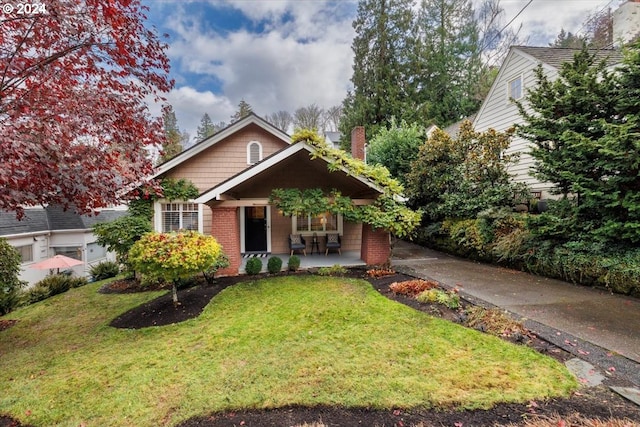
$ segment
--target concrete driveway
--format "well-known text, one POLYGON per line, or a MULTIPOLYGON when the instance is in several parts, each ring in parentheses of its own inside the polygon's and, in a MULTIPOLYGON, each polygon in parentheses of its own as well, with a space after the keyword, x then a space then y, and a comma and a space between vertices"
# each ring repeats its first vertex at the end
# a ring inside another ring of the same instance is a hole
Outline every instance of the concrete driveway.
POLYGON ((573 349, 576 354, 600 352, 605 366, 621 355, 634 362, 636 373, 632 376, 636 385, 640 384, 640 299, 612 294, 608 291, 575 285, 562 281, 540 277, 522 272, 474 262, 452 256, 407 242, 398 241, 394 247, 392 264, 397 270, 411 273, 416 276, 435 280, 448 287, 459 289, 462 296, 502 308, 524 319, 527 327, 555 344, 573 349))

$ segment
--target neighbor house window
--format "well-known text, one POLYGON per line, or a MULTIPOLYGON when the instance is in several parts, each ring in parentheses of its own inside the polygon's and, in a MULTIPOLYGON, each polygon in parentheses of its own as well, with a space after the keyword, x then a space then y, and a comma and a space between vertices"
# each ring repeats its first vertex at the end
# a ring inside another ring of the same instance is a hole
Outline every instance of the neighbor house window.
POLYGON ((17 250, 21 257, 21 262, 23 263, 32 262, 33 260, 33 245, 26 245, 22 246, 15 247, 16 251, 17 250))
POLYGON ((518 100, 518 99, 522 98, 523 94, 522 80, 522 76, 518 76, 508 82, 508 99, 518 100))
POLYGON ((247 164, 254 164, 262 160, 262 156, 263 154, 262 150, 262 146, 259 142, 255 141, 251 141, 247 146, 247 164))
POLYGON ((106 256, 106 249, 105 247, 94 242, 87 244, 87 250, 86 248, 87 258, 87 262, 90 262, 105 258, 106 256))
POLYGON ((199 230, 198 223, 198 205, 194 203, 166 203, 161 205, 162 223, 162 232, 168 232, 180 230, 199 230))
POLYGON ((320 232, 320 233, 327 232, 342 232, 342 216, 329 213, 329 211, 318 215, 294 216, 293 219, 294 234, 320 232))
POLYGON ((53 249, 55 255, 62 255, 82 261, 82 247, 72 246, 70 247, 54 247, 53 249))

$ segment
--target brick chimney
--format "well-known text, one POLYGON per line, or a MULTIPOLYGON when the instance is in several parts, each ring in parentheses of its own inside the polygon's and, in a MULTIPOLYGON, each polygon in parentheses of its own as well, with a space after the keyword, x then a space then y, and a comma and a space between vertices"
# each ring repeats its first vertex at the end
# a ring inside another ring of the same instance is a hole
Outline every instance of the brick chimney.
POLYGON ((366 145, 365 128, 362 126, 357 126, 352 129, 351 135, 351 151, 352 157, 366 162, 366 145))

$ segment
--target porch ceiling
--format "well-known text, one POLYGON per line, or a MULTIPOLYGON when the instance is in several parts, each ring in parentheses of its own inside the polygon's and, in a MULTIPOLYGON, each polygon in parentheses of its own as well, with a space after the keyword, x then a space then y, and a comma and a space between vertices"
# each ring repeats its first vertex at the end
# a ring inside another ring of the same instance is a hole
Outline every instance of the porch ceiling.
POLYGON ((372 199, 377 197, 379 193, 363 182, 341 171, 330 172, 327 168, 327 162, 322 158, 311 159, 307 150, 301 150, 268 169, 257 174, 230 189, 223 194, 232 199, 259 198, 268 198, 274 188, 297 188, 301 189, 320 188, 326 191, 337 189, 347 196, 360 199, 372 199))

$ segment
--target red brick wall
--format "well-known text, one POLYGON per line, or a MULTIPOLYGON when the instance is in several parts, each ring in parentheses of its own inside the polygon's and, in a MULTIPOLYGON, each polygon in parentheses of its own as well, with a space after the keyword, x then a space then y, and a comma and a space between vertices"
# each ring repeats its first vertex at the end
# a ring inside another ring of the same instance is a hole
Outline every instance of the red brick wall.
POLYGON ((365 128, 362 126, 357 126, 352 129, 351 135, 351 151, 352 157, 361 160, 365 160, 365 144, 366 146, 365 128))
POLYGON ((242 260, 241 257, 240 231, 239 220, 237 208, 212 208, 212 224, 211 233, 222 246, 225 253, 229 258, 230 263, 229 267, 218 271, 218 274, 223 276, 227 275, 238 275, 242 260))
POLYGON ((389 261, 390 253, 390 244, 389 233, 381 229, 377 229, 373 230, 371 226, 367 224, 363 224, 362 229, 361 259, 368 265, 378 265, 385 264, 389 261))

